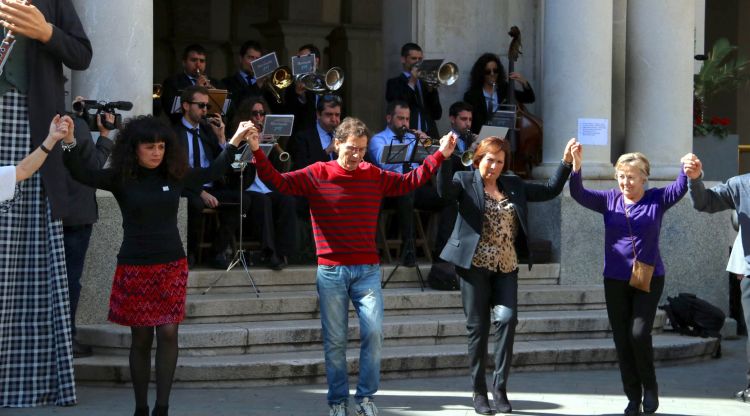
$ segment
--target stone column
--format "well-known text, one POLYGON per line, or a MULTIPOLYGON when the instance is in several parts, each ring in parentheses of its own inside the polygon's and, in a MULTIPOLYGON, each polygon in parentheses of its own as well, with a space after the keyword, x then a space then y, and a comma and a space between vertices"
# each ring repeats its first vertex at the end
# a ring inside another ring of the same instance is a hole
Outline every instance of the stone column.
POLYGON ((587 145, 585 151, 584 175, 588 178, 612 178, 610 158, 611 139, 613 6, 612 2, 592 0, 545 1, 544 38, 543 92, 538 91, 536 96, 544 98, 543 107, 544 133, 543 164, 533 170, 534 177, 549 177, 558 166, 566 142, 577 135, 577 122, 579 118, 593 118, 610 120, 610 134, 605 145, 587 145))
POLYGON ((677 0, 652 1, 646 0, 629 0, 627 14, 627 86, 626 151, 640 151, 647 155, 651 163, 651 179, 673 179, 677 173, 680 157, 692 149, 692 103, 695 8, 694 3, 677 0))
POLYGON ((74 4, 93 47, 93 59, 89 69, 82 72, 73 70, 72 81, 72 96, 80 95, 90 99, 110 101, 131 101, 134 105, 132 111, 123 113, 124 117, 151 113, 153 106, 152 94, 153 74, 153 2, 149 0, 132 0, 128 1, 110 0, 74 0, 74 4))

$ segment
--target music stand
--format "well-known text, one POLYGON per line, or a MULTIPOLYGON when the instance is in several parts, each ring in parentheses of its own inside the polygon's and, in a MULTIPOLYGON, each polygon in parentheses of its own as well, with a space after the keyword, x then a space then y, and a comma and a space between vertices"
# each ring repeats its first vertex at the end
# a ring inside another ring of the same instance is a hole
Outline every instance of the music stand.
POLYGON ((207 111, 208 114, 225 114, 225 110, 228 93, 228 91, 223 89, 208 89, 208 95, 209 99, 207 111))
MULTIPOLYGON (((409 152, 409 147, 414 143, 418 141, 416 137, 404 144, 394 144, 392 141, 390 145, 384 147, 383 153, 381 155, 380 163, 385 164, 403 164, 416 162, 415 157, 418 152, 416 148, 413 152, 409 152)), ((424 280, 419 266, 415 261, 415 269, 420 285, 421 290, 424 291, 424 280)), ((381 288, 385 288, 387 284, 400 266, 400 261, 390 273, 381 286, 381 288)), ((384 275, 384 271, 381 274, 381 280, 384 275)), ((384 249, 388 250, 387 245, 384 249)))
POLYGON ((232 260, 226 270, 217 278, 209 286, 206 290, 202 292, 203 295, 207 294, 222 278, 238 264, 242 265, 248 279, 255 291, 257 297, 259 297, 260 293, 248 268, 248 262, 245 255, 245 250, 243 246, 243 221, 246 216, 243 209, 244 183, 244 171, 247 165, 253 156, 249 145, 246 145, 238 160, 232 164, 232 168, 236 166, 240 173, 239 184, 240 199, 239 206, 240 208, 239 213, 240 217, 239 226, 239 241, 237 249, 232 260))

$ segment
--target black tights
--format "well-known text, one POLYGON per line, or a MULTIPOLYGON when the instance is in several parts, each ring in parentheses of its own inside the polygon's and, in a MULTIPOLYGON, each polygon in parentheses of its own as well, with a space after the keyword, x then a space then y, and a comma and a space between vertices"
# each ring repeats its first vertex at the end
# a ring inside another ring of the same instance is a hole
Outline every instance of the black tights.
POLYGON ((178 324, 167 324, 155 327, 131 327, 131 344, 129 360, 131 376, 133 384, 136 408, 145 408, 148 404, 148 389, 151 367, 151 349, 155 329, 157 339, 156 358, 156 390, 157 394, 156 401, 156 406, 168 406, 171 389, 178 356, 177 340, 178 336, 178 324))

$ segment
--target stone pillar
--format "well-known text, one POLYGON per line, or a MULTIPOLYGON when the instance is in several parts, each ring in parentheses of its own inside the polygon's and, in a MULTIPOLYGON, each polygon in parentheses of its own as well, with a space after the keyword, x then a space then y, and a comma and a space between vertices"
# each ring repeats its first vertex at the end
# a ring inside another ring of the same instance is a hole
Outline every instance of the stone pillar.
POLYGON ((113 101, 131 101, 134 105, 131 112, 123 112, 123 116, 151 114, 153 106, 152 94, 153 64, 153 2, 148 0, 133 0, 124 2, 116 0, 75 0, 74 4, 93 47, 93 59, 89 69, 84 72, 73 71, 72 90, 73 97, 80 95, 90 99, 113 101))
MULTIPOLYGON (((566 142, 577 135, 577 118, 593 118, 610 120, 611 133, 612 97, 612 71, 613 7, 612 2, 593 0, 545 1, 543 91, 536 94, 544 98, 543 107, 544 131, 543 164, 533 170, 534 177, 549 177, 558 166, 566 142), (585 29, 580 25, 585 21, 585 29)), ((584 175, 588 178, 612 178, 612 167, 610 160, 611 139, 609 135, 607 143, 603 145, 587 145, 585 151, 584 175)))
POLYGON ((695 7, 693 3, 680 0, 667 0, 655 2, 648 0, 629 0, 627 15, 627 84, 626 151, 640 151, 647 155, 651 163, 651 179, 672 179, 676 176, 680 157, 692 149, 692 108, 695 7))

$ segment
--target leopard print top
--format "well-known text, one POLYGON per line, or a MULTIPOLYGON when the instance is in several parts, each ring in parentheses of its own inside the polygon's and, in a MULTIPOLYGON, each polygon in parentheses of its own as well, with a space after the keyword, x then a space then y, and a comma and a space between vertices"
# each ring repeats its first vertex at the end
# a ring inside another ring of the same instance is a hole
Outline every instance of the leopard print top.
POLYGON ((518 261, 514 243, 518 230, 518 221, 515 207, 507 198, 500 201, 494 199, 485 191, 485 208, 483 226, 479 242, 472 261, 473 266, 506 273, 514 271, 518 266, 518 261))

